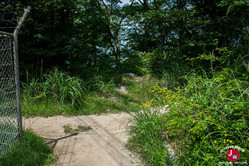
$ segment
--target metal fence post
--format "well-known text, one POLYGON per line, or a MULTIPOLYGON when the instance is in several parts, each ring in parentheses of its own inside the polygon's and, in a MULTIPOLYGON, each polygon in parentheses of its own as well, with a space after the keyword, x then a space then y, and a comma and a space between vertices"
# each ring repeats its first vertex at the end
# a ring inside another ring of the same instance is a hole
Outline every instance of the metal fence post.
POLYGON ((20 88, 19 68, 18 48, 18 34, 19 30, 21 27, 24 21, 26 20, 29 13, 31 9, 30 5, 25 11, 23 15, 23 16, 18 23, 18 24, 14 32, 14 39, 13 44, 14 50, 14 61, 15 77, 16 91, 17 109, 17 116, 18 124, 19 136, 21 136, 23 135, 22 126, 22 122, 21 105, 20 88))

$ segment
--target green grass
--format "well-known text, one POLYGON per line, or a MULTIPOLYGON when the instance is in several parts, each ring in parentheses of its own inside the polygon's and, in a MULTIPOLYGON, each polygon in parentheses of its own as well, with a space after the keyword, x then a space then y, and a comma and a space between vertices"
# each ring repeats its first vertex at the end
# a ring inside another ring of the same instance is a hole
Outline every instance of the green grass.
MULTIPOLYGON (((165 156, 167 152, 163 145, 164 139, 161 135, 164 131, 165 127, 165 119, 158 118, 157 114, 153 114, 153 118, 144 114, 138 114, 142 104, 153 99, 158 98, 157 95, 151 92, 155 86, 162 86, 167 87, 169 84, 164 80, 160 80, 156 78, 147 76, 141 77, 136 77, 120 76, 118 80, 113 78, 106 79, 101 76, 95 76, 81 85, 85 85, 84 97, 79 100, 83 102, 79 105, 75 106, 68 100, 62 102, 58 99, 48 95, 37 96, 35 95, 32 96, 24 92, 24 97, 22 106, 24 116, 38 116, 65 115, 84 115, 95 114, 112 113, 129 112, 127 113, 135 112, 137 116, 143 117, 143 120, 133 117, 138 121, 134 121, 134 130, 131 131, 132 139, 129 146, 134 148, 139 147, 137 151, 141 152, 146 162, 157 165, 161 163, 167 163, 165 156), (122 93, 117 89, 121 86, 119 85, 126 86, 127 93, 122 93), (136 133, 140 133, 139 137, 135 137, 136 133), (151 130, 146 131, 149 127, 151 130), (157 136, 159 139, 154 140, 157 136), (147 146, 143 147, 139 144, 147 146), (105 79, 109 81, 104 81, 105 79)), ((65 133, 73 133, 78 132, 82 129, 74 129, 70 126, 64 126, 65 133)), ((27 85, 27 89, 33 89, 27 85)), ((38 92, 34 94, 39 94, 38 92)))
POLYGON ((166 124, 167 119, 163 118, 159 115, 158 111, 153 111, 149 109, 145 109, 145 110, 137 112, 131 114, 133 118, 131 121, 132 127, 129 134, 131 135, 131 137, 127 145, 129 149, 138 153, 140 153, 145 163, 149 165, 162 165, 169 164, 168 159, 168 153, 167 149, 164 148, 164 142, 163 133, 166 129, 165 122, 166 124))
MULTIPOLYGON (((0 140, 0 148, 7 148, 13 144, 15 140, 15 136, 17 136, 18 132, 17 126, 16 128, 15 126, 8 124, 0 124, 0 133, 1 131, 0 140)), ((1 151, 0 154, 2 153, 1 151)))
POLYGON ((85 100, 82 103, 81 107, 76 108, 71 105, 72 104, 66 103, 61 103, 49 101, 50 100, 35 101, 23 99, 22 104, 22 112, 24 116, 43 116, 48 117, 46 116, 61 115, 80 115, 99 114, 108 113, 129 112, 137 110, 138 110, 141 102, 139 101, 134 100, 128 95, 118 93, 120 92, 115 92, 116 95, 107 95, 107 96, 96 92, 92 92, 85 96, 85 100))
MULTIPOLYGON (((60 86, 60 90, 49 88, 41 81, 41 87, 36 90, 30 91, 40 84, 35 81, 30 83, 31 88, 27 83, 22 102, 23 114, 27 116, 76 115, 82 115, 125 112, 132 113, 133 118, 132 121, 133 126, 130 132, 131 138, 128 145, 132 149, 141 154, 146 164, 151 165, 168 165, 172 164, 168 157, 168 153, 165 147, 165 142, 170 143, 175 151, 176 154, 175 159, 178 165, 214 165, 220 161, 224 161, 222 157, 226 155, 217 153, 226 146, 235 145, 242 147, 247 150, 239 156, 241 160, 249 160, 248 143, 248 126, 249 84, 247 75, 231 69, 224 69, 218 73, 207 74, 198 72, 180 77, 179 72, 175 79, 172 73, 167 75, 166 71, 162 73, 162 79, 147 76, 141 77, 134 77, 120 76, 118 80, 111 78, 107 79, 100 76, 95 76, 87 81, 83 82, 76 77, 79 82, 71 85, 82 86, 84 90, 74 101, 69 99, 72 94, 67 95, 71 90, 68 89, 64 79, 71 80, 71 76, 67 74, 61 74, 56 70, 52 73, 50 77, 45 77, 44 82, 55 82, 57 88, 60 86), (169 104, 169 112, 166 114, 159 114, 158 111, 151 111, 151 106, 155 109, 169 104), (126 86, 127 93, 121 93, 118 89, 119 85, 126 86), (186 83, 173 88, 179 78, 181 79, 181 83, 186 83), (168 82, 165 78, 170 79, 168 82), (141 108, 144 112, 140 112, 141 108)), ((65 132, 72 133, 85 131, 86 127, 74 129, 70 126, 65 126, 65 132)), ((73 95, 78 93, 72 90, 73 95)))
POLYGON ((71 115, 76 114, 77 109, 71 106, 71 104, 66 103, 62 103, 54 102, 50 100, 43 100, 38 102, 36 101, 29 100, 23 99, 22 102, 22 112, 23 116, 27 117, 30 116, 42 116, 46 117, 56 115, 71 115))
POLYGON ((143 106, 144 112, 135 114, 133 118, 133 127, 131 131, 131 135, 130 144, 132 148, 141 153, 145 161, 150 165, 169 165, 166 153, 166 149, 164 149, 164 141, 171 144, 177 155, 175 159, 178 163, 177 165, 216 165, 221 161, 227 161, 226 156, 226 151, 221 153, 220 150, 226 146, 236 145, 246 150, 240 153, 240 157, 238 161, 249 161, 249 134, 248 132, 249 116, 248 112, 249 108, 249 81, 247 76, 240 73, 235 73, 235 70, 225 69, 217 73, 212 73, 213 77, 208 78, 204 72, 203 75, 194 74, 186 76, 186 86, 180 85, 171 90, 161 87, 157 85, 152 88, 152 92, 155 98, 146 102, 143 106), (169 112, 166 114, 158 114, 150 110, 151 107, 159 107, 159 106, 169 105, 169 112))
POLYGON ((84 114, 96 114, 109 113, 128 112, 134 111, 139 109, 139 105, 140 103, 139 101, 135 101, 128 95, 124 94, 120 94, 120 93, 116 91, 111 95, 103 95, 96 93, 91 93, 86 97, 82 110, 84 114))
POLYGON ((72 77, 65 73, 54 69, 52 73, 46 74, 44 78, 40 80, 33 79, 28 83, 23 84, 22 101, 22 112, 24 116, 39 116, 68 115, 85 115, 94 114, 113 113, 139 111, 140 105, 152 97, 150 92, 152 87, 159 81, 155 78, 143 77, 136 77, 132 78, 127 76, 119 76, 118 83, 116 78, 110 78, 105 80, 102 76, 95 76, 84 83, 76 77, 72 77), (119 92, 117 84, 127 86, 127 94, 119 92), (80 89, 80 95, 73 89, 80 89), (74 96, 74 101, 70 99, 70 95, 74 96), (72 86, 76 88, 67 88, 72 86), (113 83, 115 79, 116 83, 113 83))
POLYGON ((67 125, 63 126, 64 130, 64 132, 68 134, 69 133, 74 134, 78 134, 80 132, 84 132, 92 129, 91 128, 90 126, 85 126, 77 125, 79 126, 75 129, 74 130, 70 124, 67 125))
POLYGON ((23 136, 20 140, 15 143, 10 151, 0 158, 0 165, 3 166, 21 166, 19 165, 31 166, 35 165, 40 166, 52 164, 54 161, 53 155, 52 154, 52 150, 45 144, 44 143, 44 139, 40 138, 31 132, 32 131, 26 130, 28 131, 24 131, 24 135, 23 136))
POLYGON ((82 103, 84 98, 85 88, 83 81, 80 78, 71 76, 68 73, 60 71, 56 68, 46 74, 42 77, 43 78, 27 80, 27 83, 22 83, 23 87, 23 95, 26 100, 31 101, 38 101, 36 102, 43 101, 49 99, 54 102, 64 104, 64 103, 71 104, 73 108, 74 107, 79 107, 82 103))

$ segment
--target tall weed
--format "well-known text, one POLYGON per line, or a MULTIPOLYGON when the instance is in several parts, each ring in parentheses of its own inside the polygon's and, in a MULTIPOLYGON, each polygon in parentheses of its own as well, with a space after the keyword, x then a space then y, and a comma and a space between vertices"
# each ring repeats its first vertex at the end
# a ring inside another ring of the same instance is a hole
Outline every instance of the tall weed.
MULTIPOLYGON (((161 128, 165 131, 156 131, 164 136, 164 140, 175 145, 175 151, 178 155, 177 159, 181 165, 216 165, 220 162, 229 161, 226 156, 226 151, 222 152, 221 150, 228 146, 236 145, 244 149, 244 152, 240 151, 240 157, 238 161, 249 161, 249 112, 249 83, 247 78, 241 74, 236 73, 234 70, 228 68, 218 73, 213 73, 213 78, 208 78, 204 72, 202 75, 192 74, 185 77, 187 83, 186 86, 178 86, 173 91, 166 88, 162 88, 158 85, 154 86, 152 92, 155 98, 142 106, 144 110, 153 108, 160 106, 169 105, 167 114, 162 115, 158 115, 157 119, 165 119, 162 124, 154 123, 156 126, 152 129, 161 128)), ((147 124, 151 123, 151 117, 153 120, 155 115, 145 111, 146 115, 142 116, 138 114, 133 118, 137 122, 143 122, 135 124, 134 133, 136 132, 136 128, 140 127, 139 134, 133 134, 133 140, 140 140, 135 142, 143 149, 145 145, 146 136, 140 137, 141 133, 147 133, 153 141, 148 141, 151 147, 153 142, 157 142, 161 140, 160 136, 155 137, 151 135, 155 131, 148 128, 142 128, 143 124, 147 124), (145 116, 150 118, 145 119, 145 116)), ((153 152, 147 152, 143 151, 146 155, 153 154, 148 158, 154 158, 153 162, 148 162, 152 164, 155 163, 166 162, 156 155, 161 151, 160 149, 153 152)), ((163 164, 155 164, 158 165, 165 165, 163 164)))
POLYGON ((176 140, 183 143, 179 147, 182 154, 179 158, 182 162, 193 164, 197 161, 201 164, 215 165, 220 161, 224 161, 226 154, 221 154, 219 151, 226 146, 237 145, 247 150, 241 154, 241 160, 248 160, 249 152, 248 141, 248 131, 249 117, 248 113, 249 107, 249 96, 248 98, 249 90, 249 83, 234 77, 232 74, 232 70, 225 70, 219 73, 215 78, 204 78, 200 76, 193 75, 187 77, 188 83, 186 87, 180 88, 173 92, 167 90, 167 92, 163 91, 160 93, 160 87, 158 92, 168 105, 170 105, 170 110, 166 117, 169 118, 167 130, 169 133, 170 140, 174 141, 176 140))
POLYGON ((65 103, 69 103, 74 106, 79 106, 82 104, 84 96, 85 88, 85 86, 83 82, 80 78, 71 76, 67 73, 60 71, 56 68, 54 68, 49 74, 45 74, 43 79, 33 79, 28 83, 23 83, 24 87, 23 93, 26 98, 29 98, 35 101, 40 100, 47 98, 54 101, 54 102, 65 103))
POLYGON ((85 91, 83 82, 80 78, 76 77, 72 77, 68 74, 60 71, 56 68, 55 69, 45 76, 45 80, 46 80, 44 84, 44 92, 46 95, 51 97, 58 101, 63 103, 70 102, 72 105, 77 106, 81 105, 83 101, 84 95, 84 91, 85 91))
POLYGON ((168 165, 169 163, 169 155, 167 149, 165 149, 164 144, 163 132, 166 130, 166 126, 164 124, 166 123, 167 119, 163 118, 160 116, 158 111, 151 111, 153 110, 147 108, 142 111, 138 111, 130 114, 134 118, 131 120, 132 128, 130 131, 131 139, 129 140, 128 147, 135 151, 140 152, 146 163, 150 165, 168 165))
POLYGON ((106 82, 104 82, 103 77, 101 75, 97 76, 95 75, 94 77, 90 79, 87 83, 88 91, 97 91, 101 93, 105 93, 109 94, 113 91, 115 87, 115 84, 112 78, 110 81, 106 82))

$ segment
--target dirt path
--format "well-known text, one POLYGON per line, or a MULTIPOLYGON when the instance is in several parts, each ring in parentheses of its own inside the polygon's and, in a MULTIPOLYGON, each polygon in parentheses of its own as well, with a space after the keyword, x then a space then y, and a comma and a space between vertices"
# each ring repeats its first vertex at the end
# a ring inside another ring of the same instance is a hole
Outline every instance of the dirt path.
POLYGON ((126 132, 128 128, 128 119, 131 117, 125 113, 120 114, 107 114, 99 116, 94 115, 86 116, 78 116, 68 117, 60 116, 44 118, 39 117, 24 119, 24 128, 30 128, 37 134, 43 138, 45 138, 48 144, 54 149, 54 153, 58 156, 58 160, 55 165, 58 166, 130 166, 141 165, 141 162, 138 157, 133 154, 124 147, 127 142, 128 136, 126 132), (73 135, 64 133, 64 125, 71 125, 73 129, 78 127, 78 125, 85 126, 90 126, 92 129, 88 131, 78 133, 77 135, 73 135))

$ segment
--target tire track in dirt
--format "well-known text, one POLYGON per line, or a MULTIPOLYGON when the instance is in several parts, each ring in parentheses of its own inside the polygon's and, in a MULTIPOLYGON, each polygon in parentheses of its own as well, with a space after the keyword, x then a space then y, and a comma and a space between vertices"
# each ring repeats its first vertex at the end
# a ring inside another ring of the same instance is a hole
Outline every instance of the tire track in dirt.
POLYGON ((77 138, 78 137, 73 138, 73 137, 69 138, 67 139, 69 140, 62 140, 63 144, 61 147, 61 149, 58 149, 58 151, 57 155, 60 156, 61 160, 60 160, 54 165, 57 166, 69 166, 71 165, 72 157, 74 153, 74 150, 75 142, 77 138))
POLYGON ((58 166, 130 166, 141 165, 142 162, 140 161, 138 156, 136 156, 129 151, 125 146, 129 137, 126 132, 129 115, 125 113, 119 114, 109 114, 97 116, 96 115, 67 117, 59 116, 44 118, 36 117, 34 118, 24 119, 24 123, 27 124, 24 128, 30 128, 36 133, 40 136, 47 139, 50 146, 54 147, 54 152, 58 157, 58 161, 53 165, 58 166), (84 126, 90 126, 92 129, 88 131, 78 133, 78 135, 69 135, 64 133, 63 125, 70 125, 74 128, 77 128, 79 125, 84 126))
POLYGON ((91 126, 94 133, 92 136, 92 140, 93 138, 97 144, 102 148, 112 157, 114 161, 116 161, 118 165, 123 166, 127 166, 132 164, 132 161, 129 161, 129 157, 127 153, 128 152, 124 152, 125 150, 121 140, 120 139, 116 137, 111 133, 99 124, 97 121, 90 117, 77 117, 78 120, 82 122, 83 121, 87 126, 91 126))

